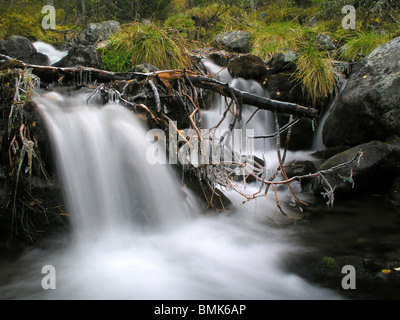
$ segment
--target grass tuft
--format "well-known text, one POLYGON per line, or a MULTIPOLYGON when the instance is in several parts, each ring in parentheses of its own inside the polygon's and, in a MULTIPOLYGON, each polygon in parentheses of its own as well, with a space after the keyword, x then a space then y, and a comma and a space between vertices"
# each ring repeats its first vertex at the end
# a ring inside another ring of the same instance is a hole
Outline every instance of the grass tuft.
POLYGON ((347 41, 343 47, 343 51, 340 58, 344 60, 359 60, 371 53, 373 50, 389 41, 390 39, 388 34, 383 33, 379 34, 373 31, 365 31, 363 32, 358 32, 354 37, 347 41))
POLYGON ((105 48, 100 49, 103 57, 103 62, 108 70, 120 72, 125 72, 130 70, 136 65, 143 63, 149 63, 160 69, 181 69, 190 67, 190 60, 187 53, 190 43, 183 38, 176 30, 160 27, 154 24, 141 24, 135 21, 135 23, 123 26, 121 31, 113 35, 108 39, 108 43, 105 48))
POLYGON ((336 79, 331 58, 327 57, 325 53, 319 50, 318 46, 317 46, 311 42, 308 42, 300 48, 301 53, 297 60, 297 68, 295 73, 295 77, 301 84, 303 91, 306 92, 311 99, 313 105, 316 105, 318 99, 328 97, 335 87, 336 83, 336 79))

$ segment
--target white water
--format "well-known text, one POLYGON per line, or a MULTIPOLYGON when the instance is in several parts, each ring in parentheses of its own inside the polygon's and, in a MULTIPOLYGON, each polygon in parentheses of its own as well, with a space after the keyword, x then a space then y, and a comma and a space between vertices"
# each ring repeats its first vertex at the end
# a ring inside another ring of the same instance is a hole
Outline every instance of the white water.
POLYGON ((316 151, 325 149, 326 147, 324 143, 323 142, 323 138, 322 131, 323 133, 323 128, 332 110, 333 106, 334 106, 340 92, 342 92, 345 87, 347 83, 347 79, 342 79, 343 82, 340 87, 339 92, 338 92, 330 103, 328 108, 322 117, 318 124, 315 134, 312 146, 312 150, 316 151))
POLYGON ((204 216, 197 211, 194 201, 184 200, 177 184, 167 165, 150 166, 144 158, 146 147, 144 127, 130 112, 117 105, 109 105, 102 108, 90 107, 73 100, 46 100, 42 98, 38 102, 48 124, 50 134, 55 145, 69 213, 73 223, 73 232, 71 237, 60 238, 48 247, 31 251, 14 264, 2 270, 3 279, 7 279, 0 288, 0 298, 7 299, 318 299, 337 298, 332 292, 309 284, 296 275, 285 272, 282 263, 287 254, 303 250, 293 243, 289 231, 276 230, 267 225, 263 211, 272 209, 270 201, 258 201, 256 213, 254 205, 245 206, 235 213, 216 216, 204 216), (53 265, 56 270, 56 289, 43 290, 41 286, 41 268, 45 265, 53 265))
MULTIPOLYGON (((247 144, 252 143, 253 154, 261 158, 263 154, 268 153, 273 145, 273 140, 263 139, 256 139, 249 141, 249 136, 266 136, 274 133, 273 116, 271 112, 264 110, 259 110, 255 115, 256 108, 244 104, 242 107, 241 122, 236 121, 234 128, 238 128, 243 129, 242 149, 244 154, 247 144), (245 130, 249 130, 248 134, 245 130)), ((265 97, 269 97, 269 93, 255 80, 248 80, 241 78, 233 78, 227 69, 223 68, 208 60, 204 60, 203 63, 211 76, 215 79, 224 83, 229 83, 230 86, 236 89, 248 92, 265 97)), ((211 128, 219 123, 227 106, 231 100, 218 95, 213 96, 212 106, 206 111, 202 111, 202 118, 206 128, 211 128)), ((228 112, 225 118, 218 128, 220 133, 227 129, 233 117, 232 112, 228 112)), ((238 107, 236 105, 236 112, 239 112, 238 107)), ((233 107, 229 110, 232 111, 233 107)))
MULTIPOLYGON (((189 192, 179 186, 168 165, 149 165, 145 158, 147 144, 145 137, 147 128, 130 112, 116 104, 101 107, 89 106, 79 100, 53 95, 37 100, 44 116, 57 153, 57 161, 65 195, 66 206, 74 229, 70 235, 61 235, 45 246, 31 251, 14 263, 0 270, 0 299, 252 299, 339 299, 335 293, 309 283, 298 276, 285 271, 284 260, 294 253, 299 253, 308 250, 299 246, 294 233, 288 229, 273 228, 267 222, 266 216, 271 216, 276 208, 275 198, 265 198, 244 204, 232 212, 215 215, 204 215, 198 211, 198 205, 189 192), (44 290, 40 284, 44 275, 40 272, 44 265, 53 265, 56 271, 56 289, 44 290)), ((236 205, 242 200, 236 193, 229 194, 236 205)), ((249 190, 257 186, 248 185, 249 190)))
POLYGON ((50 60, 50 65, 51 65, 60 60, 65 56, 67 55, 68 51, 61 51, 56 49, 51 45, 47 43, 40 41, 38 41, 34 43, 33 44, 37 51, 44 54, 48 56, 50 60))

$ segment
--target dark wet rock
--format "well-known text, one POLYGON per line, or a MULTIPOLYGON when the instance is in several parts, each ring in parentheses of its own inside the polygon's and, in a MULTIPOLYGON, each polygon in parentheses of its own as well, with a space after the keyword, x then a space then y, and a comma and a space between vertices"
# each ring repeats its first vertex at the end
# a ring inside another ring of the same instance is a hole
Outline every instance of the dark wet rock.
POLYGON ((6 40, 0 40, 0 53, 4 54, 11 57, 18 59, 26 63, 37 65, 49 65, 50 61, 47 55, 38 52, 34 46, 27 38, 19 36, 13 36, 6 40))
MULTIPOLYGON (((368 143, 357 146, 342 152, 328 159, 320 166, 319 170, 326 170, 347 162, 353 159, 360 150, 364 153, 359 162, 355 161, 348 165, 340 168, 324 175, 331 186, 334 190, 335 197, 350 196, 358 193, 379 194, 386 194, 391 186, 394 178, 400 171, 400 143, 396 142, 388 144, 377 141, 373 141, 368 143)), ((325 188, 329 189, 325 181, 321 177, 317 177, 314 183, 314 194, 319 195, 326 190, 325 188)))
POLYGON ((394 179, 393 183, 389 191, 389 197, 393 204, 400 207, 400 175, 397 175, 394 179))
MULTIPOLYGON (((307 175, 315 172, 316 168, 315 164, 311 161, 305 160, 295 160, 285 166, 285 171, 286 173, 288 178, 289 178, 307 175)), ((305 178, 300 180, 302 187, 303 187, 312 182, 313 178, 305 178)))
MULTIPOLYGON (((308 150, 311 148, 314 138, 314 134, 312 120, 305 118, 301 118, 296 124, 292 126, 290 138, 287 143, 287 135, 288 131, 283 132, 281 135, 281 143, 282 147, 286 147, 292 151, 308 150)), ((279 122, 281 127, 289 122, 289 116, 283 114, 278 116, 279 122)))
POLYGON ((38 52, 26 58, 24 58, 24 62, 28 63, 29 64, 46 66, 50 65, 50 60, 48 56, 42 53, 38 52))
POLYGON ((228 69, 232 76, 236 78, 238 77, 246 79, 252 79, 260 81, 265 77, 267 73, 267 69, 265 64, 263 60, 259 57, 254 55, 248 54, 243 55, 239 55, 231 59, 228 63, 228 69))
POLYGON ((333 147, 322 150, 317 151, 312 154, 315 158, 320 159, 326 160, 332 157, 337 154, 349 149, 351 148, 347 146, 336 146, 334 147, 333 147))
POLYGON ((343 278, 349 271, 342 273, 343 267, 347 266, 351 266, 355 268, 355 276, 361 277, 366 277, 367 275, 363 258, 359 256, 348 255, 350 256, 339 256, 335 257, 327 256, 323 256, 315 260, 314 265, 314 269, 316 274, 320 276, 332 278, 343 278))
POLYGON ((232 54, 225 51, 219 51, 217 52, 211 52, 209 55, 209 59, 218 65, 222 67, 226 67, 227 66, 229 61, 232 57, 233 56, 232 54))
POLYGON ((308 105, 307 100, 304 95, 300 85, 296 80, 294 80, 291 72, 280 72, 280 73, 269 75, 264 79, 263 85, 269 93, 272 100, 273 99, 283 101, 296 103, 302 105, 308 105))
POLYGON ((297 57, 296 53, 290 49, 286 49, 288 50, 281 51, 275 54, 267 63, 268 69, 268 73, 272 73, 273 74, 284 71, 294 71, 296 68, 295 61, 297 57))
POLYGON ((326 146, 348 145, 353 146, 375 140, 385 141, 391 136, 400 134, 400 36, 376 49, 356 66, 350 76, 346 86, 338 97, 323 129, 323 141, 326 146))
POLYGON ((241 53, 248 53, 250 50, 250 45, 251 33, 245 31, 239 30, 234 31, 226 32, 217 35, 214 39, 217 45, 223 49, 230 51, 241 53))
POLYGON ((27 58, 37 53, 36 49, 33 45, 27 38, 19 36, 11 36, 8 40, 4 40, 0 42, 0 53, 4 54, 17 59, 22 59, 27 58))

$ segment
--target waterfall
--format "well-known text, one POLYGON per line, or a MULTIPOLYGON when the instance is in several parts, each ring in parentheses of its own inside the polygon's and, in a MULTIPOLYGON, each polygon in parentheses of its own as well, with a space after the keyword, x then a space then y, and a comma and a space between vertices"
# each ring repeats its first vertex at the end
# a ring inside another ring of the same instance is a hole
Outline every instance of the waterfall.
POLYGON ((68 99, 58 96, 58 101, 41 98, 35 100, 44 116, 56 151, 57 162, 67 201, 67 208, 71 213, 75 231, 83 235, 93 234, 102 235, 106 232, 114 232, 123 228, 173 225, 185 218, 185 212, 178 186, 171 173, 163 167, 149 164, 146 158, 146 131, 141 123, 125 108, 116 104, 99 107, 80 103, 78 99, 68 99), (155 178, 159 183, 151 183, 155 178))
POLYGON ((36 49, 39 52, 44 54, 48 56, 50 60, 50 65, 51 65, 60 60, 65 56, 66 56, 68 52, 66 51, 62 51, 58 50, 51 45, 47 43, 40 41, 38 41, 33 43, 33 45, 36 49))
POLYGON ((326 147, 323 142, 323 138, 322 134, 324 125, 328 118, 332 109, 336 102, 339 94, 342 92, 346 85, 347 81, 348 80, 343 78, 342 81, 339 91, 334 97, 332 101, 331 101, 327 110, 326 111, 318 124, 317 128, 315 132, 314 138, 312 146, 312 150, 317 151, 325 149, 326 147))
POLYGON ((116 103, 103 106, 87 105, 85 99, 64 97, 54 93, 36 100, 52 141, 64 193, 67 212, 72 222, 72 234, 60 234, 56 240, 29 252, 18 260, 0 270, 0 299, 11 299, 208 299, 337 299, 337 295, 328 290, 312 284, 285 270, 284 261, 290 254, 303 252, 291 230, 274 229, 266 223, 265 212, 273 212, 275 206, 266 199, 244 206, 229 214, 204 215, 199 212, 189 192, 181 188, 168 165, 150 165, 145 158, 147 143, 145 138, 147 129, 131 112, 116 103), (44 289, 41 285, 43 267, 49 265, 56 270, 56 289, 44 289))
MULTIPOLYGON (((235 122, 235 128, 243 129, 243 145, 249 144, 249 140, 244 133, 246 129, 250 131, 252 136, 265 136, 270 135, 275 132, 272 112, 265 110, 258 110, 252 106, 242 105, 241 122, 235 122)), ((249 92, 264 97, 270 97, 268 92, 261 84, 256 81, 251 79, 233 78, 227 69, 218 65, 207 59, 202 62, 210 75, 217 80, 228 84, 234 88, 239 90, 249 92)), ((207 111, 202 111, 203 121, 208 129, 218 124, 227 106, 232 100, 218 95, 213 96, 212 104, 207 111)), ((255 155, 260 156, 271 149, 274 141, 265 139, 254 139, 253 143, 255 155)), ((227 129, 233 117, 232 113, 227 113, 226 117, 220 126, 220 129, 227 129)))

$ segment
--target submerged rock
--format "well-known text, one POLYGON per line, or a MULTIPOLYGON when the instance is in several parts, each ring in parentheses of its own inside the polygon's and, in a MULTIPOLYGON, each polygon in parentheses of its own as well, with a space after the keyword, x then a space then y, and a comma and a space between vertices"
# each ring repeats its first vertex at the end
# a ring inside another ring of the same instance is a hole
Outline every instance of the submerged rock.
POLYGON ((350 76, 346 86, 340 94, 323 128, 323 141, 326 146, 348 145, 353 146, 375 140, 385 141, 390 137, 395 135, 400 136, 400 36, 376 49, 372 53, 362 60, 350 76))

